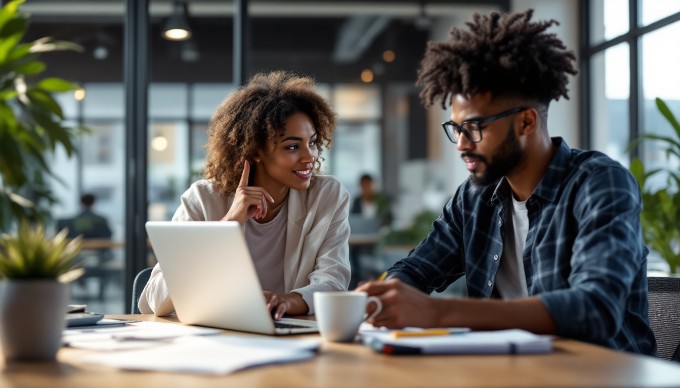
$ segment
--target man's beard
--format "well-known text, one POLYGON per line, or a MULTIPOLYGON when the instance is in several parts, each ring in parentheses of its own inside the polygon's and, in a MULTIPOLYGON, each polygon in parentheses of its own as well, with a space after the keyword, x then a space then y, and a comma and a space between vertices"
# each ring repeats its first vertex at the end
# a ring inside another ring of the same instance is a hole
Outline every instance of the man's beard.
POLYGON ((504 141, 498 146, 495 152, 491 157, 491 162, 489 163, 487 158, 472 153, 467 155, 479 158, 481 162, 485 164, 486 168, 481 175, 477 175, 473 172, 470 176, 470 181, 477 186, 487 186, 494 183, 504 176, 511 172, 520 162, 524 155, 517 137, 514 132, 514 127, 511 126, 510 130, 504 141))

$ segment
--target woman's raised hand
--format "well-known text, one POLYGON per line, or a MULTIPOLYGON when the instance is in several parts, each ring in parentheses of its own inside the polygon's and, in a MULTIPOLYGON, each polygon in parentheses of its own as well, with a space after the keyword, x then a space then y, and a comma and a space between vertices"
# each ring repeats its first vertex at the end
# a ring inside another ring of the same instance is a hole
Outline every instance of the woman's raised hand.
POLYGON ((248 186, 248 182, 250 171, 250 164, 246 159, 240 181, 235 193, 233 202, 228 212, 222 219, 224 221, 237 221, 241 224, 244 224, 248 218, 262 218, 266 216, 267 212, 268 203, 275 203, 272 197, 263 187, 248 186))

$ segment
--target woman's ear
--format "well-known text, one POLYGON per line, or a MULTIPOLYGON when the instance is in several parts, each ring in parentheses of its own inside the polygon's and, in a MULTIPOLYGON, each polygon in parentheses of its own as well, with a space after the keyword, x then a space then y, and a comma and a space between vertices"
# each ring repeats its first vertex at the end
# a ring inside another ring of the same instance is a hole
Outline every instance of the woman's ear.
POLYGON ((257 149, 254 154, 250 159, 252 160, 254 164, 258 164, 262 162, 263 157, 263 153, 262 150, 258 149, 257 149))
POLYGON ((248 157, 248 161, 249 161, 251 166, 253 166, 262 162, 262 152, 259 151, 261 150, 254 150, 248 157))

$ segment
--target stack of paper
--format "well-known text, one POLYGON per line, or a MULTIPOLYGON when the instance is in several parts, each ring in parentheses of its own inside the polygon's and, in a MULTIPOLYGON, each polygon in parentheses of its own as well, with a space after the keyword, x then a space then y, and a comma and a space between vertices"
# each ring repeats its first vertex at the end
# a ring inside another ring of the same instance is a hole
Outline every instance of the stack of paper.
POLYGON ((91 350, 121 350, 148 347, 158 346, 160 341, 167 341, 184 336, 207 335, 215 335, 221 333, 219 329, 154 322, 133 322, 122 326, 106 327, 97 327, 69 328, 63 331, 62 342, 65 346, 91 350))
POLYGON ((275 363, 293 362, 312 358, 320 346, 321 340, 317 338, 309 339, 284 339, 250 336, 228 336, 218 335, 222 330, 210 328, 155 322, 134 322, 121 327, 68 329, 64 331, 63 340, 64 344, 71 347, 100 351, 98 354, 84 358, 85 362, 100 364, 123 369, 186 372, 216 374, 230 373, 245 368, 275 363))
POLYGON ((395 338, 390 330, 363 330, 361 334, 364 343, 379 352, 387 354, 507 354, 546 353, 552 351, 552 338, 548 336, 541 336, 522 330, 514 329, 510 330, 470 332, 458 332, 448 335, 422 336, 395 338))
POLYGON ((159 346, 139 350, 105 353, 83 359, 85 362, 96 363, 129 370, 148 370, 174 372, 183 372, 213 374, 224 374, 251 367, 277 363, 285 363, 306 360, 312 358, 320 345, 320 339, 274 339, 240 336, 185 336, 159 346))

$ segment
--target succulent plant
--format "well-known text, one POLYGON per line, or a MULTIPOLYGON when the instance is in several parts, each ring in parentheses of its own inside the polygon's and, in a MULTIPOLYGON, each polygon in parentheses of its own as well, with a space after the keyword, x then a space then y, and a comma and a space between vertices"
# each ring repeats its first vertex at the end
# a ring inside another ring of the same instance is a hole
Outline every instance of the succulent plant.
POLYGON ((60 231, 52 239, 47 236, 44 226, 40 225, 33 227, 26 223, 22 223, 15 235, 5 234, 0 235, 0 277, 12 280, 54 280, 64 283, 75 280, 85 272, 81 267, 77 256, 80 250, 81 242, 80 236, 70 241, 67 237, 67 229, 60 231))

